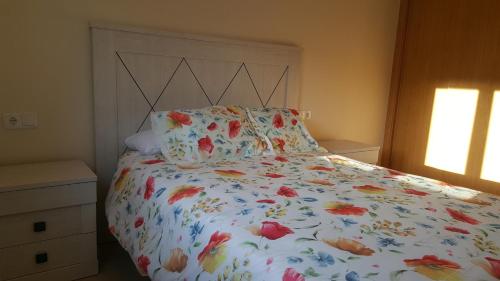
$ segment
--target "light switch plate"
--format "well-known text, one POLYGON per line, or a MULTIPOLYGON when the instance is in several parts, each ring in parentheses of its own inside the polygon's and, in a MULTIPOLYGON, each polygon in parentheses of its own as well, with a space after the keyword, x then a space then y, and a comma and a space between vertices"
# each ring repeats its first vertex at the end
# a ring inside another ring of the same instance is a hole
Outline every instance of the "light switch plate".
POLYGON ((22 128, 36 128, 38 124, 37 119, 37 113, 35 112, 25 112, 21 113, 22 128))

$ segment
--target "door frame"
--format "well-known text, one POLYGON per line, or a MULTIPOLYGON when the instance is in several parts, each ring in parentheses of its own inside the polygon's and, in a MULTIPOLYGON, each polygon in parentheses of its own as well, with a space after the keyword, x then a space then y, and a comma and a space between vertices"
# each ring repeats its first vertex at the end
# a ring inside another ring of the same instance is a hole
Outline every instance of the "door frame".
POLYGON ((400 0, 399 19, 393 59, 393 64, 391 78, 390 91, 388 101, 384 138, 381 151, 380 161, 380 165, 386 167, 391 167, 392 146, 396 117, 400 87, 400 82, 403 66, 403 58, 405 46, 407 28, 410 0, 400 0))

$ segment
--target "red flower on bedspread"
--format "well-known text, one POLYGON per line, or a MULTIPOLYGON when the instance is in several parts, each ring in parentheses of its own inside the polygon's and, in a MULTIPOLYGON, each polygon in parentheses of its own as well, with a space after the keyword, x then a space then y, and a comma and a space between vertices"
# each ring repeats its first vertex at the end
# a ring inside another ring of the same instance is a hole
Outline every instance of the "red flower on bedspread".
POLYGON ((272 144, 274 149, 279 149, 280 152, 285 152, 284 147, 286 143, 283 139, 279 138, 273 138, 272 140, 272 144))
POLYGON ((192 123, 191 119, 189 115, 178 112, 172 111, 168 113, 169 120, 168 118, 168 121, 171 129, 172 128, 178 128, 183 126, 184 125, 188 126, 192 124, 192 123))
POLYGON ((260 230, 260 235, 266 238, 271 240, 275 240, 283 237, 288 234, 293 234, 294 232, 290 229, 287 227, 282 225, 277 222, 263 221, 260 230))
POLYGON ((152 196, 154 192, 154 177, 150 176, 149 176, 146 182, 146 188, 144 194, 144 199, 149 200, 152 196))
POLYGON ((298 116, 299 115, 299 111, 295 109, 289 109, 289 110, 294 116, 298 116))
POLYGON ((258 200, 255 202, 259 203, 274 204, 275 202, 275 200, 269 199, 260 199, 262 200, 258 200))
POLYGON ((147 274, 148 268, 149 264, 150 266, 150 261, 148 257, 143 255, 142 255, 138 257, 137 264, 142 273, 147 274))
POLYGON ((149 165, 161 163, 165 162, 165 160, 161 159, 152 159, 150 160, 145 160, 140 163, 144 164, 149 165))
POLYGON ((171 193, 167 202, 171 205, 180 200, 184 198, 189 198, 194 196, 202 191, 204 189, 201 187, 194 186, 188 185, 183 185, 176 187, 171 193))
POLYGON ((434 255, 426 255, 419 259, 405 259, 404 261, 406 265, 410 267, 414 267, 414 271, 429 278, 433 280, 439 281, 448 280, 462 280, 459 271, 462 267, 458 264, 449 260, 441 259, 434 255))
POLYGON ((297 192, 293 189, 289 187, 283 186, 281 186, 278 191, 277 194, 285 197, 294 197, 298 196, 297 192))
POLYGON ((136 219, 134 223, 134 227, 137 228, 138 228, 144 224, 144 219, 143 217, 140 217, 136 218, 136 219))
POLYGON ((480 223, 479 221, 467 215, 460 211, 451 209, 452 208, 446 208, 446 209, 450 216, 459 221, 460 221, 474 225, 476 225, 480 223))
POLYGON ((207 128, 209 131, 213 131, 213 130, 217 129, 218 126, 217 125, 215 122, 213 122, 207 126, 207 128))
POLYGON ((298 122, 297 119, 292 119, 291 122, 293 126, 297 125, 298 122))
POLYGON ((237 136, 238 136, 239 133, 241 128, 241 124, 240 121, 236 120, 233 120, 228 123, 229 129, 229 138, 233 138, 237 136))
POLYGON ((286 157, 280 156, 276 156, 275 159, 276 161, 283 162, 288 162, 288 159, 286 157))
POLYGON ((314 165, 316 166, 308 166, 307 169, 310 170, 315 171, 319 171, 328 172, 335 171, 335 168, 322 166, 318 165, 314 165))
POLYGON ((231 169, 227 169, 229 170, 214 170, 215 173, 222 176, 228 177, 232 177, 237 178, 246 175, 245 173, 237 170, 231 169))
POLYGON ((305 281, 305 279, 302 274, 299 273, 292 268, 287 268, 284 273, 282 279, 282 281, 305 281))
POLYGON ((201 152, 205 152, 209 154, 211 154, 214 148, 214 146, 209 136, 207 136, 198 140, 198 150, 201 152))
POLYGON ((420 259, 405 259, 404 262, 405 262, 407 266, 413 266, 411 267, 420 266, 428 266, 438 268, 445 268, 460 269, 461 267, 460 265, 454 262, 443 259, 439 259, 437 256, 433 255, 425 255, 420 259))
POLYGON ((361 186, 353 186, 353 189, 357 190, 364 193, 371 194, 378 194, 383 193, 387 190, 386 189, 379 187, 371 185, 365 185, 361 186))
POLYGON ((273 123, 274 127, 280 129, 278 128, 283 128, 284 126, 284 122, 282 117, 280 113, 276 113, 273 118, 273 123))
POLYGON ((325 210, 330 213, 332 214, 339 215, 348 215, 361 216, 366 212, 369 211, 365 208, 355 206, 352 204, 340 202, 329 202, 325 204, 325 210))
POLYGON ((471 233, 467 230, 455 227, 450 226, 446 226, 445 229, 449 231, 463 234, 469 234, 471 233))
POLYGON ((489 267, 487 268, 485 268, 490 275, 498 279, 500 279, 500 260, 498 259, 496 259, 489 257, 484 258, 488 261, 489 265, 489 267))
POLYGON ((265 175, 266 177, 275 178, 280 178, 284 177, 284 175, 273 173, 266 173, 265 175))

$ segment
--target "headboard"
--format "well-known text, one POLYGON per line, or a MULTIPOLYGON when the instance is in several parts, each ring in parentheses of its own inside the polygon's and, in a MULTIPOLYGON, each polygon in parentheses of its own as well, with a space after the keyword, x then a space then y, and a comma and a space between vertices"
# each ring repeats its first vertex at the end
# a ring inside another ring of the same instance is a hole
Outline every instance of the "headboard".
POLYGON ((96 166, 98 178, 98 198, 103 202, 120 154, 125 150, 124 138, 136 132, 150 127, 149 113, 153 111, 181 108, 197 108, 212 105, 222 105, 235 104, 257 107, 297 107, 299 102, 299 80, 300 49, 293 46, 262 43, 188 34, 183 34, 103 24, 91 24, 96 157, 96 166))

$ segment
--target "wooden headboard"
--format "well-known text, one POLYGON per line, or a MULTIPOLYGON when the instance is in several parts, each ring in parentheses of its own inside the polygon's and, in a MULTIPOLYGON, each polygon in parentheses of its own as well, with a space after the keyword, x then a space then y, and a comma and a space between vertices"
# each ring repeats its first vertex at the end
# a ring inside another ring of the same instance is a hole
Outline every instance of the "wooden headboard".
POLYGON ((150 127, 149 114, 153 111, 181 108, 197 108, 212 105, 223 105, 234 104, 257 107, 298 107, 299 97, 300 49, 293 46, 262 43, 188 34, 183 34, 103 24, 91 24, 95 126, 96 164, 98 179, 98 201, 103 202, 120 154, 125 150, 124 140, 127 136, 150 127))

